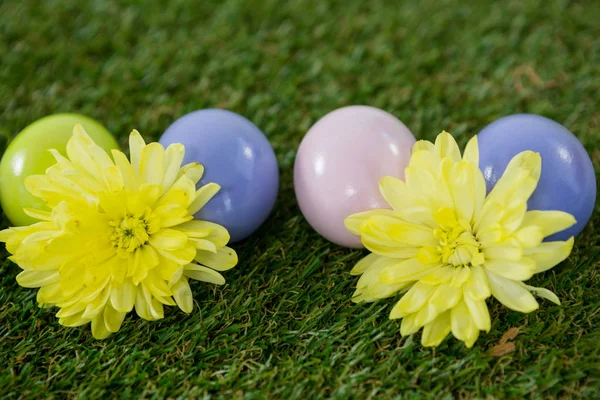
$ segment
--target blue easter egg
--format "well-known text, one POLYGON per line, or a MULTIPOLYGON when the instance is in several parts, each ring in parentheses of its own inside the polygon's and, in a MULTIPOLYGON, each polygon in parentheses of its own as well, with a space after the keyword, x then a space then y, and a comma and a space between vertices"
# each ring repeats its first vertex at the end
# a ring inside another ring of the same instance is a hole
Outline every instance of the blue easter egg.
POLYGON ((187 114, 175 121, 165 132, 159 141, 165 147, 173 143, 182 143, 185 147, 184 163, 199 162, 204 166, 205 172, 198 186, 213 182, 219 184, 222 189, 194 216, 198 219, 210 221, 224 226, 230 233, 232 242, 239 241, 249 236, 266 220, 273 208, 278 193, 279 181, 279 174, 277 162, 273 149, 264 134, 249 120, 233 112, 219 109, 204 109, 187 114))
POLYGON ((519 153, 526 150, 539 152, 542 159, 542 171, 538 185, 528 202, 528 210, 558 210, 567 212, 573 215, 577 221, 576 225, 552 236, 546 240, 565 240, 581 232, 591 217, 594 208, 597 190, 595 172, 590 158, 582 144, 567 128, 552 120, 538 115, 528 114, 517 114, 498 119, 483 129, 478 136, 480 156, 480 167, 486 180, 488 193, 501 177, 510 160, 519 153))

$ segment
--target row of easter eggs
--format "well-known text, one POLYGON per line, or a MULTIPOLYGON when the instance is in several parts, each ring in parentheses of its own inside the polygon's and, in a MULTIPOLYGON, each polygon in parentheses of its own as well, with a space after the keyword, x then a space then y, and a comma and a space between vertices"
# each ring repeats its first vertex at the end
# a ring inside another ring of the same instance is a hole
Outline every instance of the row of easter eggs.
MULTIPOLYGON (((368 106, 349 106, 334 111, 321 118, 307 133, 298 150, 294 171, 294 185, 299 206, 310 225, 328 240, 346 247, 361 247, 360 240, 345 229, 343 221, 348 215, 369 209, 388 207, 379 193, 378 184, 381 177, 389 175, 402 178, 415 138, 405 125, 389 113, 368 106)), ((198 213, 197 218, 221 224, 229 230, 233 243, 246 238, 266 220, 275 203, 279 185, 279 175, 275 154, 267 139, 257 127, 244 117, 226 110, 206 109, 187 114, 176 121, 167 129, 159 141, 165 147, 173 143, 183 143, 186 151, 184 163, 197 161, 205 166, 205 174, 200 183, 217 182, 223 189, 198 213)), ((529 209, 560 210, 573 214, 578 222, 574 227, 555 235, 552 239, 565 239, 580 232, 591 216, 596 199, 596 179, 592 163, 584 148, 574 135, 561 125, 538 115, 520 114, 502 118, 489 125, 479 133, 480 167, 484 174, 489 191, 501 176, 510 159, 520 152, 528 149, 540 152, 542 159, 542 174, 538 187, 528 203, 529 209)), ((119 147, 114 138, 102 125, 87 117, 71 114, 56 114, 42 119, 25 128, 8 147, 0 164, 0 202, 7 217, 16 225, 26 225, 35 221, 23 213, 23 207, 43 208, 44 204, 26 191, 23 182, 27 175, 41 173, 54 162, 47 149, 56 148, 63 153, 75 123, 80 122, 93 139, 106 150, 119 147)))

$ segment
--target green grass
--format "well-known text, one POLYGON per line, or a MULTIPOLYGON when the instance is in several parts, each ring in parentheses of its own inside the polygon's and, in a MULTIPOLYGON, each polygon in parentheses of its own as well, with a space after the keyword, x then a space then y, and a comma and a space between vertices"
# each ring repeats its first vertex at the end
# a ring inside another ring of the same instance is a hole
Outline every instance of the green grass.
POLYGON ((319 237, 302 218, 295 200, 291 177, 296 148, 310 126, 329 111, 349 104, 369 104, 398 116, 418 138, 432 139, 443 128, 456 134, 462 142, 498 117, 519 112, 539 113, 564 124, 582 140, 600 172, 600 38, 598 27, 600 8, 594 1, 507 1, 483 6, 480 1, 428 0, 402 3, 382 0, 310 1, 157 1, 107 2, 8 0, 0 2, 0 135, 7 141, 32 121, 49 114, 68 111, 82 113, 102 121, 124 144, 127 132, 136 127, 148 139, 157 139, 170 123, 187 112, 206 107, 224 107, 246 116, 267 134, 276 152, 281 172, 280 196, 270 220, 248 240, 235 246, 240 256, 240 266, 226 273, 227 286, 194 285, 196 308, 189 316, 172 307, 160 322, 147 322, 130 315, 120 332, 103 341, 93 340, 89 328, 61 328, 51 310, 37 308, 34 290, 19 287, 14 280, 19 268, 5 260, 0 265, 0 398, 76 397, 85 398, 127 397, 364 398, 598 398, 600 394, 600 219, 598 208, 571 257, 560 266, 533 279, 534 284, 554 290, 562 300, 562 307, 543 300, 539 311, 524 316, 489 301, 494 325, 470 350, 451 338, 435 349, 421 347, 418 336, 400 338, 398 322, 387 319, 392 299, 362 306, 349 302, 357 279, 347 273, 364 252, 340 248, 319 237), (513 354, 492 358, 490 350, 510 327, 520 327, 513 354))

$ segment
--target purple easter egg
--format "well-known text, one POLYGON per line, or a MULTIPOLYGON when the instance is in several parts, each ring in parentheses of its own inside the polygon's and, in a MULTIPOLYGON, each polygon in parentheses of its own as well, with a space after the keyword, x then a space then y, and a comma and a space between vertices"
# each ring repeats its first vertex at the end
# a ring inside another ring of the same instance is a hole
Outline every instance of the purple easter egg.
POLYGON ((359 237, 349 232, 344 225, 344 219, 351 214, 377 208, 390 208, 381 195, 379 189, 379 179, 385 176, 393 176, 403 179, 405 169, 409 162, 412 147, 415 142, 415 138, 405 125, 392 115, 376 108, 364 106, 351 106, 338 109, 328 114, 315 123, 304 137, 298 150, 294 168, 294 187, 300 209, 311 226, 320 234, 330 241, 345 247, 360 248, 362 244, 359 237))
POLYGON ((581 232, 589 220, 593 211, 597 192, 595 172, 590 158, 582 144, 567 128, 552 120, 538 115, 528 114, 517 114, 498 119, 483 129, 478 136, 480 156, 480 168, 485 176, 488 193, 501 177, 510 160, 519 153, 526 150, 539 152, 542 159, 542 171, 538 186, 528 202, 528 208, 534 210, 558 210, 567 212, 573 215, 577 221, 576 225, 552 236, 546 240, 565 240, 581 232))
POLYGON ((277 162, 273 149, 264 134, 249 120, 233 112, 219 109, 204 109, 187 114, 175 121, 165 132, 159 141, 165 147, 173 143, 182 143, 185 147, 184 163, 199 162, 204 166, 205 172, 198 186, 213 182, 219 184, 222 189, 194 216, 198 219, 214 222, 224 226, 230 233, 232 242, 237 242, 249 236, 266 220, 273 208, 278 193, 279 181, 279 174, 277 162))

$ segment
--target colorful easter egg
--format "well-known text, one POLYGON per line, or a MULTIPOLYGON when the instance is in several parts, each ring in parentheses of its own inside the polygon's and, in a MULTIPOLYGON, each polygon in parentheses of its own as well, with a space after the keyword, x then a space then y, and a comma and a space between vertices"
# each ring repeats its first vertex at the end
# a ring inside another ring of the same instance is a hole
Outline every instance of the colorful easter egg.
POLYGON ((233 112, 219 109, 205 109, 190 113, 176 120, 165 132, 159 141, 165 147, 173 143, 182 143, 185 147, 184 163, 199 162, 205 167, 205 173, 198 185, 202 185, 212 182, 219 184, 221 189, 213 199, 196 214, 196 218, 217 223, 228 229, 232 242, 240 241, 255 231, 267 218, 273 209, 278 192, 279 182, 279 174, 277 162, 273 149, 264 134, 249 120, 233 112))
POLYGON ((28 126, 13 139, 6 150, 0 162, 0 203, 5 214, 12 224, 18 226, 28 225, 39 221, 25 214, 22 208, 48 209, 42 200, 32 196, 25 188, 24 181, 28 175, 43 174, 46 169, 55 163, 55 159, 48 150, 56 149, 62 154, 66 156, 66 145, 72 135, 74 126, 78 123, 82 124, 85 130, 98 145, 107 151, 111 149, 118 149, 118 144, 115 139, 101 124, 90 118, 75 114, 55 114, 41 119, 28 126))
POLYGON ((528 208, 534 210, 558 210, 567 212, 573 215, 577 221, 576 225, 552 236, 546 240, 565 240, 581 232, 589 220, 594 208, 597 190, 595 173, 591 160, 584 147, 574 134, 560 124, 552 120, 538 115, 526 114, 516 114, 496 120, 481 131, 478 136, 480 155, 480 167, 486 180, 488 192, 493 188, 502 175, 511 158, 524 150, 532 150, 540 153, 542 160, 542 171, 538 185, 528 203, 528 208))
POLYGON ((385 176, 393 176, 404 179, 404 170, 409 162, 412 147, 415 142, 414 136, 404 124, 389 113, 376 108, 365 106, 351 106, 338 109, 328 114, 315 123, 304 137, 298 150, 294 168, 294 186, 299 207, 310 225, 320 234, 330 241, 345 247, 360 248, 362 244, 359 237, 352 234, 344 227, 344 219, 354 213, 380 208, 390 208, 381 195, 379 189, 379 179, 385 176))

